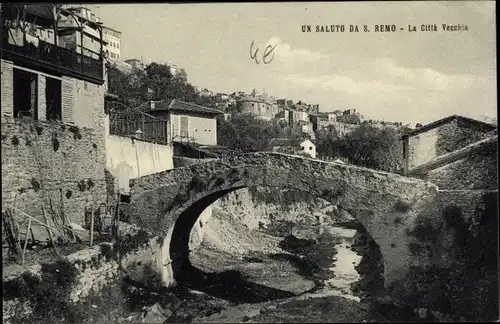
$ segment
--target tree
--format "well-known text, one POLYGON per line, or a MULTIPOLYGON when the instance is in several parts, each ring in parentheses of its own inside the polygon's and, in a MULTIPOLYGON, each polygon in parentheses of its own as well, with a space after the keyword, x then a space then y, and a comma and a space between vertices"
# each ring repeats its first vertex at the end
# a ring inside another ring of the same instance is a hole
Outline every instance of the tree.
POLYGON ((144 71, 139 70, 135 70, 130 74, 122 72, 115 67, 111 66, 109 74, 109 84, 110 92, 119 96, 119 100, 127 106, 136 107, 145 102, 151 100, 157 101, 175 99, 194 103, 208 107, 215 108, 215 99, 208 97, 203 97, 197 94, 193 85, 187 83, 187 75, 184 70, 180 70, 177 74, 172 75, 169 65, 153 62, 146 67, 144 71))
POLYGON ((181 81, 183 84, 187 84, 187 73, 184 69, 180 69, 179 72, 178 72, 174 75, 174 79, 181 81))
POLYGON ((402 148, 400 140, 401 132, 393 128, 385 128, 379 129, 367 124, 362 124, 352 132, 346 135, 343 140, 343 144, 341 147, 341 154, 355 164, 366 167, 391 172, 395 172, 401 169, 403 160, 402 152, 402 148))
POLYGON ((316 145, 317 151, 321 156, 332 157, 340 157, 340 148, 341 144, 340 137, 337 131, 333 125, 329 125, 323 129, 319 129, 315 132, 316 140, 316 145))
POLYGON ((151 100, 158 101, 163 100, 167 100, 172 97, 175 97, 176 93, 172 93, 172 87, 169 86, 172 82, 173 77, 171 73, 168 65, 164 64, 160 64, 153 62, 146 67, 145 70, 147 77, 145 84, 147 88, 152 90, 151 100))
POLYGON ((234 150, 245 153, 248 152, 265 151, 268 149, 269 141, 278 136, 280 132, 279 127, 268 122, 257 118, 255 115, 249 114, 234 114, 231 119, 226 121, 222 118, 217 118, 217 131, 218 143, 234 150))
POLYGON ((131 73, 124 73, 114 66, 109 66, 109 81, 108 85, 110 93, 117 95, 119 97, 119 101, 128 106, 134 107, 139 105, 146 100, 145 96, 146 92, 144 88, 145 81, 147 77, 143 71, 135 70, 131 73))

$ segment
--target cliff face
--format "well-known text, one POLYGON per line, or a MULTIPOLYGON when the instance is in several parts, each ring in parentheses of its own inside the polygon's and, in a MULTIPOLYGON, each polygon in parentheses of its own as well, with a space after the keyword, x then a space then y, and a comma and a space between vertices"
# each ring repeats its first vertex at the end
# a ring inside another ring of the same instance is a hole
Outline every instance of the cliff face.
POLYGON ((207 225, 214 231, 220 230, 220 235, 231 226, 240 226, 247 231, 265 227, 276 221, 286 221, 298 224, 306 224, 325 223, 350 220, 349 216, 336 210, 336 208, 326 201, 302 192, 293 191, 274 188, 244 188, 229 194, 217 201, 204 211, 191 233, 191 250, 196 249, 201 242, 200 238, 203 238, 207 225))
POLYGON ((251 188, 247 189, 242 189, 232 193, 215 202, 212 206, 233 215, 235 219, 244 224, 250 229, 255 229, 259 227, 259 224, 266 226, 274 220, 285 220, 297 222, 311 221, 313 212, 318 213, 329 204, 325 201, 301 192, 281 190, 272 188, 251 188))

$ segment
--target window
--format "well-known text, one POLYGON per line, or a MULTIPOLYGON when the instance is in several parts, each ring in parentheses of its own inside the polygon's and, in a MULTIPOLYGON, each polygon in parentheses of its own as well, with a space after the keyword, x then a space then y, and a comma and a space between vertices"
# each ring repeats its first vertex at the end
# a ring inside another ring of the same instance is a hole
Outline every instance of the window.
POLYGON ((188 117, 186 116, 180 116, 180 136, 183 137, 187 137, 188 135, 188 117))
POLYGON ((14 100, 14 117, 19 117, 28 116, 37 119, 38 91, 38 75, 33 73, 18 69, 13 69, 13 81, 14 87, 13 92, 14 100))
POLYGON ((119 43, 117 43, 117 48, 120 48, 119 43))
POLYGON ((46 120, 62 120, 62 108, 61 81, 57 79, 46 77, 46 87, 45 91, 46 103, 46 120))
POLYGON ((117 59, 121 59, 120 58, 119 54, 115 55, 117 56, 117 59))
POLYGON ((309 150, 312 150, 313 149, 312 145, 310 148, 309 146, 309 150))

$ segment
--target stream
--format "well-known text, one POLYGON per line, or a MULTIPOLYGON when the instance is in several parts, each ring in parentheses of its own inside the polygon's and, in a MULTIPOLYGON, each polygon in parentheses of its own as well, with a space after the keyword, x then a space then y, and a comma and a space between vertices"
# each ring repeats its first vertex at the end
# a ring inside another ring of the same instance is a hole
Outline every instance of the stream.
POLYGON ((362 296, 363 289, 353 292, 353 284, 358 283, 363 276, 356 270, 363 259, 355 247, 359 242, 358 230, 328 225, 295 225, 293 231, 283 232, 278 235, 269 229, 258 229, 246 232, 239 230, 224 237, 219 234, 225 231, 217 224, 213 224, 213 233, 206 229, 203 243, 190 256, 192 267, 186 276, 187 280, 182 285, 156 297, 142 294, 131 298, 138 302, 134 310, 130 309, 128 315, 124 314, 120 322, 126 321, 164 323, 175 322, 194 323, 277 322, 372 322, 368 302, 362 296))
MULTIPOLYGON (((289 235, 282 242, 281 247, 297 257, 300 262, 293 263, 293 267, 286 267, 285 262, 275 267, 274 263, 278 254, 271 254, 273 262, 267 262, 265 258, 259 262, 255 262, 257 258, 252 258, 252 262, 239 266, 232 266, 231 269, 237 269, 243 273, 245 278, 253 283, 264 284, 271 290, 269 294, 265 293, 266 289, 261 290, 266 296, 259 300, 236 300, 228 307, 223 310, 209 316, 198 317, 193 315, 193 322, 293 322, 301 321, 306 322, 334 322, 365 321, 367 305, 362 305, 360 297, 352 291, 351 284, 358 282, 361 276, 356 269, 363 257, 352 248, 357 230, 331 226, 314 227, 310 226, 304 226, 296 231, 292 239, 289 235), (288 295, 283 294, 283 290, 294 292, 288 295), (255 268, 260 268, 260 272, 256 274, 255 268)), ((252 287, 254 293, 263 287, 252 287)), ((248 296, 248 292, 240 292, 241 296, 248 296)), ((280 260, 288 260, 285 256, 280 260)))

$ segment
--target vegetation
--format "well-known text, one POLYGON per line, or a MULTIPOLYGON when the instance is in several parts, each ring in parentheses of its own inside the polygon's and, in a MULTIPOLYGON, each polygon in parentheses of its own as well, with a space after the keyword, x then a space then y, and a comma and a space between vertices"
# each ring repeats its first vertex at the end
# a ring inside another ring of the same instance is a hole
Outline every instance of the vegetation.
POLYGON ((204 97, 198 95, 193 85, 187 82, 187 73, 183 70, 173 76, 168 65, 153 62, 147 66, 144 70, 135 69, 130 73, 123 72, 114 66, 108 66, 109 72, 109 91, 119 97, 119 101, 127 106, 136 107, 147 101, 152 100, 156 101, 167 100, 176 98, 183 101, 191 102, 208 107, 215 107, 215 99, 204 97))
MULTIPOLYGON (((475 212, 480 215, 481 223, 474 226, 464 220, 458 208, 453 207, 444 209, 444 217, 446 224, 455 231, 454 246, 457 251, 454 255, 454 264, 449 268, 415 268, 399 284, 392 287, 391 292, 398 299, 408 305, 417 305, 451 315, 456 321, 461 317, 473 321, 488 321, 498 318, 498 229, 497 198, 495 193, 488 193, 483 196, 482 207, 475 212)), ((413 234, 419 237, 421 242, 431 241, 436 238, 422 233, 426 231, 425 227, 413 234)), ((418 249, 423 248, 419 244, 418 249)))
POLYGON ((364 123, 350 133, 341 138, 332 126, 316 132, 316 143, 318 155, 335 158, 343 157, 348 159, 350 163, 370 168, 391 172, 396 172, 402 168, 403 157, 400 139, 402 131, 391 128, 385 128, 381 129, 374 127, 368 123, 364 123))
MULTIPOLYGON (((402 156, 400 138, 403 132, 390 128, 380 129, 372 126, 368 123, 363 123, 355 130, 341 139, 333 126, 316 131, 316 143, 318 155, 335 158, 344 157, 351 163, 366 167, 392 172, 396 172, 402 168, 402 156)), ((109 66, 109 91, 119 97, 119 101, 127 106, 136 107, 149 100, 159 101, 176 98, 184 101, 191 102, 208 107, 216 107, 215 98, 201 96, 196 92, 194 86, 187 82, 187 75, 185 71, 172 75, 167 64, 151 63, 143 70, 135 69, 130 73, 125 73, 113 66, 109 66)), ((269 141, 273 138, 280 137, 282 127, 278 125, 259 119, 255 115, 242 114, 235 110, 230 120, 218 119, 217 126, 218 143, 238 152, 247 152, 264 151, 268 149, 269 141)), ((300 138, 296 137, 295 142, 300 138)))
POLYGON ((250 114, 234 114, 231 119, 226 121, 222 118, 217 119, 217 141, 219 145, 227 146, 229 148, 236 151, 245 153, 249 152, 264 151, 268 150, 269 141, 273 138, 279 137, 281 131, 280 127, 266 121, 259 119, 254 115, 250 114))

